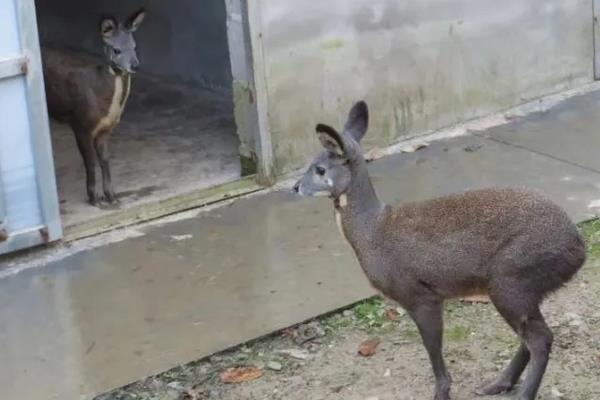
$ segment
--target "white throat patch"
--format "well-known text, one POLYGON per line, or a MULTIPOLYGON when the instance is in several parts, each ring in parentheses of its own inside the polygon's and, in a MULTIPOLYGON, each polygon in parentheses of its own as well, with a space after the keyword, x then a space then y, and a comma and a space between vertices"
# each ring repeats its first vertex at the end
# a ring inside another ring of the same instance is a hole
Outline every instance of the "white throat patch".
POLYGON ((112 129, 115 125, 119 123, 122 114, 130 92, 131 84, 131 78, 120 75, 116 75, 113 69, 109 66, 109 70, 114 79, 114 88, 112 98, 105 116, 103 116, 94 128, 91 133, 94 138, 102 131, 106 129, 112 129))
MULTIPOLYGON (((344 230, 342 222, 342 217, 340 212, 338 208, 335 211, 335 217, 337 226, 340 233, 344 240, 349 243, 348 239, 344 231, 344 230)), ((348 204, 347 200, 347 196, 346 194, 342 194, 338 199, 339 208, 345 208, 348 204)))

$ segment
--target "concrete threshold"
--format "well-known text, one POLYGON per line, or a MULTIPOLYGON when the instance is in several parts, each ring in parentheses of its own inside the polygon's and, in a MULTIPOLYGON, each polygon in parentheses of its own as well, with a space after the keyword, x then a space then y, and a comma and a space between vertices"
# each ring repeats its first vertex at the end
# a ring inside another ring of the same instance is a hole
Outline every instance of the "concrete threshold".
POLYGON ((231 199, 256 192, 264 188, 256 183, 254 176, 248 176, 237 181, 178 195, 162 200, 139 204, 125 208, 113 210, 110 214, 94 217, 82 222, 77 222, 64 227, 65 234, 63 240, 69 242, 100 234, 108 231, 146 222, 177 213, 231 199))

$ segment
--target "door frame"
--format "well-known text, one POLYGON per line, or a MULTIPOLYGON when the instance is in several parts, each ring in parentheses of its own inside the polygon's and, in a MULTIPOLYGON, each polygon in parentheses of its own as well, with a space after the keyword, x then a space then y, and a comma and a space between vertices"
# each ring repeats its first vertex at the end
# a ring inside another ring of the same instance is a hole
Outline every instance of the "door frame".
POLYGON ((240 153, 243 165, 246 158, 250 158, 255 167, 256 179, 259 184, 269 186, 275 183, 273 159, 273 150, 268 118, 268 102, 266 78, 264 63, 260 1, 236 0, 225 0, 227 12, 227 32, 232 73, 233 83, 232 87, 236 124, 241 143, 240 153))

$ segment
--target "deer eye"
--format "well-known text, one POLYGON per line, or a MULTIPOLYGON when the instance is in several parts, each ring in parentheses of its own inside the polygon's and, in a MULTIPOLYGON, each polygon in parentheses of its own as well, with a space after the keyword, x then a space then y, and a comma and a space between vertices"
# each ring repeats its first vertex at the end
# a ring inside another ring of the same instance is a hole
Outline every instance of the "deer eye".
POLYGON ((326 173, 326 169, 324 167, 320 166, 316 166, 315 171, 319 176, 324 176, 326 173))
POLYGON ((113 48, 114 55, 115 54, 117 55, 121 54, 121 50, 116 48, 113 48))

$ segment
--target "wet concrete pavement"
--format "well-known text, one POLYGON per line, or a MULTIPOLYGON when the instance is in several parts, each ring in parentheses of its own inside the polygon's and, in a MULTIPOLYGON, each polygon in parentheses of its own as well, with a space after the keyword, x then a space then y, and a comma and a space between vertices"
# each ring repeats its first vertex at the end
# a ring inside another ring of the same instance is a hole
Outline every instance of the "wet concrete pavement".
MULTIPOLYGON (((0 280, 0 391, 2 399, 54 400, 89 399, 94 395, 357 301, 372 294, 348 246, 339 238, 328 199, 304 200, 285 192, 274 192, 241 200, 191 219, 140 228, 144 235, 79 253, 37 269, 30 269, 0 280)), ((600 198, 600 161, 597 156, 600 115, 600 91, 568 100, 554 109, 474 135, 436 142, 415 153, 390 156, 371 164, 372 176, 382 199, 387 202, 416 200, 470 188, 493 185, 522 185, 540 188, 564 206, 576 220, 587 219, 596 213, 589 205, 600 198)))

